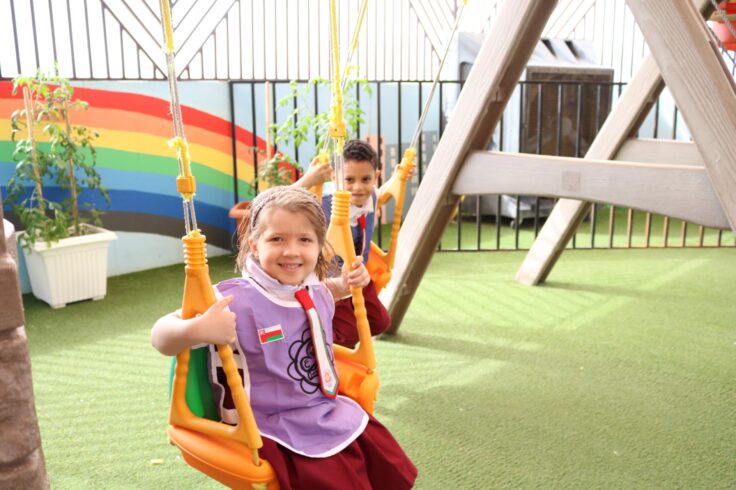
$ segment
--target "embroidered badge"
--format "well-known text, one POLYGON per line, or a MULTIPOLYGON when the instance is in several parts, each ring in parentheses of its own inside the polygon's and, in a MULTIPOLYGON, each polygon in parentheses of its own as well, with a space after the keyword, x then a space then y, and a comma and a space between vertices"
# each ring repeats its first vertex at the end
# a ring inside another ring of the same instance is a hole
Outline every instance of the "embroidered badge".
POLYGON ((259 339, 261 344, 264 344, 284 339, 285 337, 281 325, 272 326, 258 330, 259 339))
POLYGON ((287 374, 294 380, 299 382, 301 390, 306 394, 312 394, 318 391, 320 387, 320 382, 318 370, 318 365, 314 355, 314 349, 310 330, 305 329, 302 334, 301 339, 293 341, 289 348, 289 356, 291 361, 287 369, 287 374))

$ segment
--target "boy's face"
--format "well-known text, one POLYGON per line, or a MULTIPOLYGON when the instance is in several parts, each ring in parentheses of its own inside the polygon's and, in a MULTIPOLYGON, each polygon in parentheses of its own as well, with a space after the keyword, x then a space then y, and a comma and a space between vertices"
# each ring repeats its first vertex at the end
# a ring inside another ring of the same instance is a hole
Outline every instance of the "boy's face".
POLYGON ((370 162, 366 161, 346 160, 344 164, 345 189, 351 193, 351 204, 361 207, 368 202, 371 197, 372 193, 377 182, 378 173, 370 162))

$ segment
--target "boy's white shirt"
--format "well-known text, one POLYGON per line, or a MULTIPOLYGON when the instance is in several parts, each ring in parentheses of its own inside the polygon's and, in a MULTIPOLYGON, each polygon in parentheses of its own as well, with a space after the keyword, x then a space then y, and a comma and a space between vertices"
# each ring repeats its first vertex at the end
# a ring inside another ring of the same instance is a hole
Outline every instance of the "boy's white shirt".
POLYGON ((351 204, 349 209, 350 223, 351 227, 358 226, 358 217, 362 216, 366 216, 374 211, 374 207, 372 195, 362 207, 351 204))

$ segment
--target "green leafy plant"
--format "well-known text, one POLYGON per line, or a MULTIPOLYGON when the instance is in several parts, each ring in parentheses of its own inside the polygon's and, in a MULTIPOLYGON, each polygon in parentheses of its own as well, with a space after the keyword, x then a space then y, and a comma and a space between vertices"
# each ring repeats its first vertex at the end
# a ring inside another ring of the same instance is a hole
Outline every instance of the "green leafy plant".
MULTIPOLYGON (((331 81, 324 79, 313 79, 302 86, 296 81, 290 82, 290 91, 277 101, 280 108, 292 107, 287 116, 282 123, 269 125, 275 147, 292 144, 298 148, 311 137, 316 138, 316 146, 318 150, 323 148, 325 140, 328 136, 329 122, 329 111, 314 112, 309 101, 310 94, 320 86, 330 86, 331 81)), ((365 122, 363 111, 355 92, 359 90, 371 96, 372 90, 366 79, 347 79, 344 89, 343 113, 346 124, 346 140, 356 135, 360 124, 365 122)), ((276 152, 260 169, 258 179, 270 185, 286 185, 294 182, 291 170, 279 164, 288 163, 290 167, 298 167, 298 163, 293 156, 283 152, 276 152)))
POLYGON ((10 205, 25 231, 21 238, 21 245, 29 249, 40 239, 49 245, 61 239, 84 234, 86 230, 82 223, 93 222, 96 226, 101 226, 100 211, 90 202, 80 202, 80 196, 84 190, 99 192, 109 206, 110 202, 108 192, 102 185, 100 176, 95 169, 96 152, 92 142, 99 137, 98 133, 83 126, 72 124, 70 114, 74 110, 87 108, 87 103, 73 98, 73 87, 55 71, 54 75, 47 75, 39 71, 35 77, 17 77, 13 83, 13 95, 21 91, 24 96, 24 108, 14 111, 11 117, 11 137, 16 146, 13 155, 16 165, 14 174, 8 182, 5 203, 10 205), (59 201, 48 199, 43 192, 45 183, 62 188, 66 197, 59 201))

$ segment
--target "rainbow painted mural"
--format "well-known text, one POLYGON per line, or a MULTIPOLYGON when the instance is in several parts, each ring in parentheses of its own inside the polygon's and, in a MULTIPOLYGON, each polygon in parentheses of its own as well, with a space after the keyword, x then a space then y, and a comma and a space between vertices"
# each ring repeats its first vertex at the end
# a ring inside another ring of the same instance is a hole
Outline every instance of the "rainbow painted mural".
MULTIPOLYGON (((72 113, 73 122, 95 129, 101 134, 96 143, 98 168, 104 185, 109 189, 112 204, 103 217, 105 227, 116 231, 149 233, 179 238, 184 234, 181 199, 176 190, 175 179, 178 169, 175 153, 167 144, 173 133, 165 85, 125 83, 122 91, 83 87, 75 83, 75 97, 89 103, 89 108, 72 113)), ((249 199, 254 194, 250 185, 254 177, 253 146, 265 151, 265 142, 236 124, 234 146, 231 121, 206 109, 218 96, 217 92, 227 93, 227 84, 198 86, 192 105, 182 98, 185 130, 190 147, 193 172, 197 180, 196 208, 199 228, 207 235, 210 244, 226 249, 230 248, 235 222, 228 217, 228 210, 235 204, 236 188, 239 200, 249 199), (234 165, 233 148, 238 156, 234 165)), ((12 156, 15 144, 11 141, 10 117, 13 111, 22 107, 21 94, 12 95, 12 81, 0 81, 0 189, 5 195, 5 185, 15 169, 12 156)), ((60 189, 47 189, 51 196, 60 189)))

